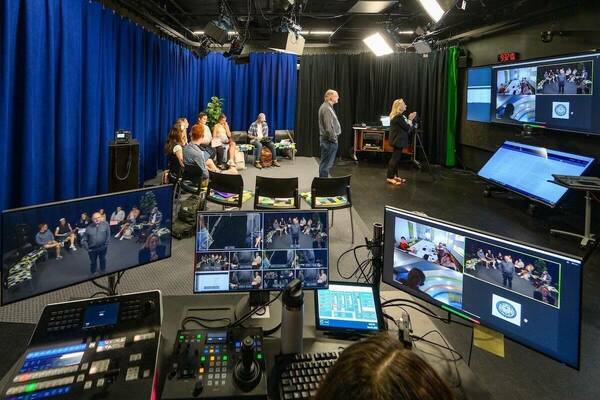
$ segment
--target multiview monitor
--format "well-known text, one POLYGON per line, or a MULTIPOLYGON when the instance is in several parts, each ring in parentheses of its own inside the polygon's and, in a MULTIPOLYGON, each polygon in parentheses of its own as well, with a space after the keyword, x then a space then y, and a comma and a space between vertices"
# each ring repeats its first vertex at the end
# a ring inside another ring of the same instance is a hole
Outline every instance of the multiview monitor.
POLYGON ((474 68, 469 69, 467 73, 467 120, 521 125, 526 124, 538 125, 552 129, 596 134, 600 134, 600 114, 594 111, 600 109, 600 87, 597 78, 600 71, 600 53, 584 53, 523 61, 514 63, 474 68))
POLYGON ((480 177, 490 182, 534 200, 554 208, 567 192, 567 188, 548 182, 553 180, 553 174, 579 176, 583 175, 590 167, 594 161, 594 158, 518 143, 506 141, 491 157, 478 173, 480 177))
POLYGON ((253 211, 221 212, 199 212, 197 219, 196 244, 194 264, 194 293, 283 290, 294 277, 300 279, 305 289, 327 288, 329 280, 329 248, 328 215, 326 210, 296 210, 292 211, 253 211))
POLYGON ((384 282, 456 315, 500 332, 510 339, 574 368, 580 368, 580 324, 582 273, 582 259, 468 228, 407 211, 386 207, 385 212, 384 282))
POLYGON ((10 303, 170 257, 171 245, 172 185, 167 185, 78 199, 4 211, 2 215, 2 236, 1 240, 2 268, 2 304, 10 303))

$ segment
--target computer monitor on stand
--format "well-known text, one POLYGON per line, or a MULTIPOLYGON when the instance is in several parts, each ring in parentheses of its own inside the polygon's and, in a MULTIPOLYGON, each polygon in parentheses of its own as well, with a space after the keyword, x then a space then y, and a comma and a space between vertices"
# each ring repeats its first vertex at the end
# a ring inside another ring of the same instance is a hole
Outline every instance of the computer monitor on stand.
POLYGON ((582 259, 496 235, 467 228, 412 212, 386 207, 385 212, 384 255, 383 282, 399 289, 455 315, 498 331, 514 341, 577 369, 580 361, 580 325, 582 274, 582 259))
POLYGON ((304 290, 328 287, 329 277, 329 227, 327 210, 278 210, 276 211, 247 211, 199 212, 197 218, 196 245, 194 261, 194 292, 199 294, 204 293, 222 293, 245 292, 249 294, 236 309, 236 318, 252 307, 264 305, 269 301, 270 291, 282 291, 293 278, 301 279, 304 290))
MULTIPOLYGON (((172 185, 161 186, 46 204, 4 211, 1 216, 2 284, 1 294, 2 306, 11 303, 87 281, 92 281, 105 276, 113 276, 128 269, 166 258, 171 257, 171 241, 172 185)), ((114 294, 115 284, 110 283, 106 294, 114 294)))

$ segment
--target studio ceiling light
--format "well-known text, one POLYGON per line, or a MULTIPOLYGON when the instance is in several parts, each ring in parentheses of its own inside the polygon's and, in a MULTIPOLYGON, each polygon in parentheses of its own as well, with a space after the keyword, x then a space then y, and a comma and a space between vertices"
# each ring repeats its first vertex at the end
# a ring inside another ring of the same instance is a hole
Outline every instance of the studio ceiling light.
POLYGON ((370 49, 376 56, 381 56, 393 53, 394 52, 392 48, 386 41, 380 33, 376 33, 362 40, 370 49))
POLYGON ((436 23, 441 20, 444 14, 444 10, 440 5, 437 0, 419 0, 421 5, 432 19, 436 23))

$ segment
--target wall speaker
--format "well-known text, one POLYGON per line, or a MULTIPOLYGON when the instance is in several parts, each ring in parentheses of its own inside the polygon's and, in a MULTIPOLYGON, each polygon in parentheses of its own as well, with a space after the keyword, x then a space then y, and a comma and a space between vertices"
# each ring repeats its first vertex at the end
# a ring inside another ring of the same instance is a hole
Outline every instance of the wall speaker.
POLYGON ((305 43, 305 39, 300 34, 296 35, 295 33, 291 32, 273 32, 271 36, 269 48, 277 51, 295 54, 302 55, 305 43))
POLYGON ((140 175, 139 172, 140 157, 139 148, 139 142, 135 139, 126 144, 110 143, 109 148, 109 181, 108 188, 110 193, 136 189, 139 188, 140 175))

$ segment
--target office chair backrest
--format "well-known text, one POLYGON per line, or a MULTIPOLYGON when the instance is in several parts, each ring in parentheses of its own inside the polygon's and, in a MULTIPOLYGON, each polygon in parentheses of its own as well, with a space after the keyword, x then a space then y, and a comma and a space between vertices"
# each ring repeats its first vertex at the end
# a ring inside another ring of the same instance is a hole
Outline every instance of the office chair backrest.
POLYGON ((284 178, 274 178, 258 176, 256 178, 256 183, 255 192, 260 194, 260 196, 274 198, 289 198, 296 197, 298 192, 298 177, 284 178))
POLYGON ((209 189, 221 192, 235 194, 239 194, 241 199, 243 192, 244 185, 242 175, 232 175, 213 172, 209 170, 209 189))
POLYGON ((319 197, 348 196, 348 201, 350 201, 350 184, 351 174, 346 176, 325 178, 315 177, 313 180, 311 187, 311 192, 314 196, 319 197))

